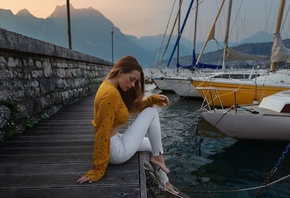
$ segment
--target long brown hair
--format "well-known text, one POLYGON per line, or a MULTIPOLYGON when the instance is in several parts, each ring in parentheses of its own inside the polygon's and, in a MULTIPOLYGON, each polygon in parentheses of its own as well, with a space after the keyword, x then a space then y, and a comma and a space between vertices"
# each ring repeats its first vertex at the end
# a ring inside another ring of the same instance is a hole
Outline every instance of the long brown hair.
POLYGON ((112 68, 107 76, 107 79, 111 79, 115 77, 121 69, 125 73, 130 73, 135 70, 136 70, 141 73, 140 74, 140 78, 135 82, 135 86, 130 89, 126 91, 124 91, 120 88, 118 86, 118 89, 122 97, 122 98, 128 109, 130 113, 136 112, 140 109, 142 108, 141 105, 141 101, 144 96, 145 88, 144 74, 141 66, 138 62, 136 58, 132 56, 124 56, 116 62, 114 66, 112 68))

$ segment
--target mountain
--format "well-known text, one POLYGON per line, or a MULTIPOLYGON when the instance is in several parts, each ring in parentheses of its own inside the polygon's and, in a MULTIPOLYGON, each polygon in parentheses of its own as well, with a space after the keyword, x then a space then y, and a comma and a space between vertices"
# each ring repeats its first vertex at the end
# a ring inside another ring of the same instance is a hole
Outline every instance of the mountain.
MULTIPOLYGON (((140 63, 145 66, 151 66, 153 63, 155 58, 155 54, 141 45, 137 38, 133 41, 134 37, 123 34, 120 29, 113 25, 114 24, 98 11, 92 8, 80 9, 74 9, 72 5, 70 8, 71 18, 71 33, 72 49, 84 53, 98 57, 110 61, 112 60, 112 36, 110 30, 114 29, 113 37, 114 55, 114 61, 128 54, 136 56, 140 63)), ((0 9, 0 27, 12 31, 34 38, 58 45, 65 47, 68 47, 67 19, 66 5, 62 6, 57 6, 53 13, 47 19, 36 18, 25 9, 20 11, 15 15, 9 10, 0 9)))
POLYGON ((19 11, 16 15, 20 17, 24 17, 33 18, 34 17, 27 9, 23 9, 19 11))
POLYGON ((273 34, 268 33, 263 31, 260 31, 255 34, 249 37, 242 40, 238 43, 239 45, 249 43, 264 43, 269 42, 273 40, 273 34))

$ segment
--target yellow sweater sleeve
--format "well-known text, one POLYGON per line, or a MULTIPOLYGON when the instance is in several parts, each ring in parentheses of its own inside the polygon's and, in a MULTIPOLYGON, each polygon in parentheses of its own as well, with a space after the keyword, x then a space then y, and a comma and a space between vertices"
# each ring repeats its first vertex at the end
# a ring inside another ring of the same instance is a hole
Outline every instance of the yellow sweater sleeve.
POLYGON ((160 100, 161 96, 157 94, 152 94, 154 95, 149 96, 146 98, 142 100, 142 105, 144 108, 148 107, 152 107, 153 105, 157 105, 161 107, 165 105, 165 103, 160 100))
POLYGON ((118 106, 118 100, 115 99, 119 97, 116 90, 108 89, 99 89, 94 104, 95 109, 94 112, 94 119, 92 122, 95 127, 95 139, 93 155, 93 169, 89 171, 84 175, 94 181, 98 181, 104 176, 106 168, 107 168, 110 156, 110 133, 113 126, 114 121, 115 117, 115 111, 118 106))

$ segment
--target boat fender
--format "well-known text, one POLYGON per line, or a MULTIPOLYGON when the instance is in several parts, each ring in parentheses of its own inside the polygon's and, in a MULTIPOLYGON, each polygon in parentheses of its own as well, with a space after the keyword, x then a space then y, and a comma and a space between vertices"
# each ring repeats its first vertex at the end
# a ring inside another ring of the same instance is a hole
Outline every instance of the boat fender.
POLYGON ((239 105, 234 106, 236 105, 232 105, 231 108, 233 110, 237 108, 241 108, 240 107, 239 105))
POLYGON ((251 112, 253 114, 259 114, 259 111, 252 109, 254 108, 249 108, 249 112, 251 112))
POLYGON ((207 110, 203 108, 201 108, 197 110, 198 115, 199 114, 205 112, 207 112, 207 110))

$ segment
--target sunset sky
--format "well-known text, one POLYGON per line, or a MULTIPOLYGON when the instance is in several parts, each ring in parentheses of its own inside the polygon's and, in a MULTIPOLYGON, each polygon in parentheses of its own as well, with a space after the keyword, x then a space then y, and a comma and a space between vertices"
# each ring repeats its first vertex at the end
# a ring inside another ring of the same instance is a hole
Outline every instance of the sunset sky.
MULTIPOLYGON (((114 23, 116 27, 120 28, 123 33, 133 35, 138 37, 151 35, 164 34, 173 4, 176 1, 175 7, 177 7, 179 0, 70 0, 70 2, 75 9, 92 7, 102 13, 107 18, 114 23)), ((246 17, 253 17, 244 22, 244 26, 249 26, 249 34, 253 34, 260 30, 265 29, 265 23, 264 22, 266 17, 264 13, 268 13, 273 8, 277 8, 279 4, 279 0, 245 0, 245 3, 240 7, 237 5, 233 5, 233 9, 236 10, 243 8, 246 12, 240 12, 246 17)), ((30 13, 39 18, 47 18, 55 9, 59 5, 66 5, 66 0, 0 0, 0 8, 5 9, 10 9, 15 14, 20 10, 26 8, 30 13)), ((201 4, 200 8, 199 31, 203 38, 207 35, 219 7, 221 0, 200 0, 201 4)), ((269 24, 276 22, 276 12, 274 17, 272 16, 267 28, 269 31, 273 31, 273 25, 269 24)), ((184 0, 184 5, 188 5, 191 0, 184 0)), ((286 1, 286 13, 289 5, 289 1, 286 1)), ((193 24, 193 18, 189 23, 193 24)), ((223 16, 226 16, 226 12, 224 12, 223 16)), ((288 26, 287 31, 289 33, 289 25, 288 26)), ((236 2, 241 2, 241 0, 237 0, 236 2)), ((289 21, 284 24, 289 24, 289 21)), ((192 29, 192 26, 187 27, 192 29)), ((226 4, 225 11, 227 6, 226 4)))
MULTIPOLYGON (((104 16, 113 22, 115 26, 119 27, 123 32, 127 34, 131 34, 136 36, 149 35, 155 35, 159 33, 164 33, 165 27, 168 20, 169 16, 174 0, 70 0, 70 2, 75 9, 92 7, 97 10, 101 12, 104 16)), ((26 8, 28 9, 30 13, 37 17, 41 18, 45 18, 49 16, 55 9, 57 5, 66 5, 66 0, 0 0, 0 8, 5 9, 9 9, 15 14, 20 10, 26 8)))

